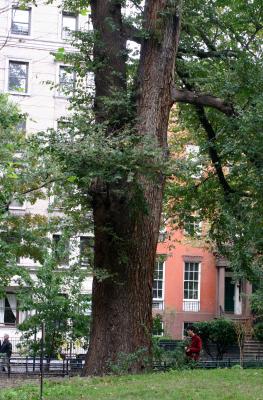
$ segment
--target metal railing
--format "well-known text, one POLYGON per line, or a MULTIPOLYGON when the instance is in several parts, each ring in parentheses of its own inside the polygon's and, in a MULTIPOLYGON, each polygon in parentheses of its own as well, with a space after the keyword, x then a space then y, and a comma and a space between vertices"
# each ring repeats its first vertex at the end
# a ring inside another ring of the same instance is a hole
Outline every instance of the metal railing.
POLYGON ((153 300, 152 303, 152 309, 157 310, 155 309, 161 310, 165 309, 164 308, 163 300, 153 300))
POLYGON ((52 359, 43 358, 43 360, 39 357, 13 357, 12 356, 8 364, 4 359, 0 359, 0 373, 5 373, 9 375, 24 375, 29 376, 40 375, 42 364, 44 374, 50 376, 62 376, 78 374, 82 370, 84 363, 85 355, 79 355, 79 356, 68 358, 62 360, 52 359))
POLYGON ((200 310, 200 301, 195 300, 191 301, 192 300, 184 300, 183 303, 183 311, 192 312, 199 312, 200 310))

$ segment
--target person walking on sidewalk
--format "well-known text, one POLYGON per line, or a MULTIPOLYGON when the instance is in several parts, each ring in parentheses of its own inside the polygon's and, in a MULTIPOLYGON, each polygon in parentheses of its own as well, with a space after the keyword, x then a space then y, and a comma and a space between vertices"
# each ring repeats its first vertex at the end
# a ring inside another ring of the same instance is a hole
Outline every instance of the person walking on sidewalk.
POLYGON ((10 367, 10 360, 12 353, 12 345, 10 341, 9 340, 9 335, 5 334, 4 337, 4 339, 0 348, 0 361, 2 365, 2 371, 5 371, 5 368, 6 366, 8 371, 10 367))

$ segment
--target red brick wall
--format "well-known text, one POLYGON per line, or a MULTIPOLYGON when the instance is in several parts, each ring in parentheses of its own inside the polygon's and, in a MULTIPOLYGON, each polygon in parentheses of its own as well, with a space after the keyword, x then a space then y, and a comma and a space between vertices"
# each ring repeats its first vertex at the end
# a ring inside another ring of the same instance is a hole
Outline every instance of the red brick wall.
POLYGON ((168 236, 168 240, 158 245, 157 253, 166 255, 165 267, 164 298, 164 306, 163 317, 165 334, 173 338, 178 339, 182 339, 183 322, 193 322, 207 320, 216 317, 217 297, 217 271, 215 263, 215 258, 205 241, 195 240, 191 240, 188 238, 184 238, 182 232, 178 231, 168 236), (196 312, 189 312, 183 311, 184 265, 185 257, 198 257, 196 260, 200 261, 201 266, 200 283, 200 311, 196 312))

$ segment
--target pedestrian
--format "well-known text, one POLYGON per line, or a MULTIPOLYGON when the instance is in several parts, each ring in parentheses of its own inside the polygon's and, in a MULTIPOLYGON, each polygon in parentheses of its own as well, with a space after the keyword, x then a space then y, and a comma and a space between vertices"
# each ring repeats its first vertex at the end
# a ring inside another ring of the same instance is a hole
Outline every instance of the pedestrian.
POLYGON ((5 371, 5 365, 7 368, 7 370, 9 370, 10 364, 10 360, 12 353, 12 345, 10 341, 9 340, 9 336, 10 335, 6 334, 4 335, 4 339, 0 348, 0 358, 2 365, 2 371, 5 371))
POLYGON ((200 356, 200 352, 202 348, 202 342, 201 338, 197 335, 197 329, 193 326, 189 326, 187 329, 187 334, 191 339, 191 340, 190 344, 186 347, 185 348, 185 352, 186 356, 195 361, 198 361, 200 356))

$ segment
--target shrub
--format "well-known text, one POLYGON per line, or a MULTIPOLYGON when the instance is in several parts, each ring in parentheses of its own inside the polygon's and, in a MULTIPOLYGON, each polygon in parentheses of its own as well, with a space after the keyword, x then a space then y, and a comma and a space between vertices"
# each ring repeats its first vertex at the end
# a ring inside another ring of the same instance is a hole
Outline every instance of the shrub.
POLYGON ((234 344, 237 342, 237 338, 235 330, 234 323, 228 319, 220 318, 218 319, 196 323, 195 325, 199 331, 200 336, 202 339, 204 349, 211 358, 214 358, 211 349, 211 344, 215 345, 217 350, 216 357, 217 360, 223 359, 224 354, 228 351, 229 346, 234 344))
POLYGON ((254 337, 258 340, 262 342, 263 342, 263 322, 261 322, 257 323, 254 327, 254 337))

